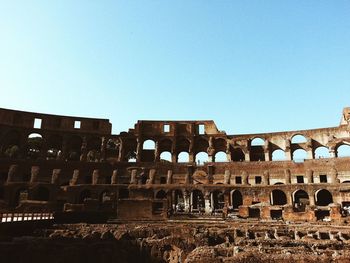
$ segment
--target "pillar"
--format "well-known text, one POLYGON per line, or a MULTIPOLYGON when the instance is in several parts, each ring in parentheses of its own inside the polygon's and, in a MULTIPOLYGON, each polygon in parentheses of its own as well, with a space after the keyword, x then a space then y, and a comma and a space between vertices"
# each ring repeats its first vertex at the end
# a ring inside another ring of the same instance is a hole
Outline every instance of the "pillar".
POLYGON ((105 161, 106 157, 106 153, 107 141, 105 137, 102 137, 101 140, 101 147, 100 149, 101 153, 100 160, 101 162, 105 161))
POLYGON ((191 195, 187 192, 189 191, 185 191, 183 192, 184 202, 184 207, 185 205, 184 210, 187 213, 191 212, 190 211, 190 199, 192 195, 192 191, 191 194, 191 195))
POLYGON ((34 183, 39 181, 39 174, 40 168, 37 166, 32 166, 31 169, 31 174, 30 183, 34 183))
POLYGON ((205 208, 205 214, 209 214, 207 215, 211 214, 212 209, 211 206, 211 194, 210 192, 206 192, 204 196, 205 208))
POLYGON ((114 169, 112 175, 111 180, 111 184, 117 184, 117 181, 118 177, 117 179, 118 172, 117 168, 115 171, 114 169))
POLYGON ((142 143, 140 138, 137 138, 137 143, 136 156, 137 162, 140 162, 141 161, 142 147, 142 143))
POLYGON ((99 180, 99 170, 95 169, 93 172, 92 177, 92 185, 97 185, 99 180))
POLYGON ((85 135, 83 138, 81 149, 80 161, 86 161, 87 159, 87 140, 85 135))

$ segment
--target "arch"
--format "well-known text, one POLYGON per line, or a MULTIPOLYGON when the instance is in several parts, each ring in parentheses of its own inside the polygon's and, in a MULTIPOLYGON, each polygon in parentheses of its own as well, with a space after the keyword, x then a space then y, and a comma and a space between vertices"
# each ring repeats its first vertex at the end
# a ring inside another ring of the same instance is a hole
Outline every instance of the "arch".
POLYGON ((91 198, 91 194, 90 190, 86 189, 82 191, 81 190, 81 194, 80 192, 78 203, 81 204, 82 204, 86 201, 84 200, 91 198))
POLYGON ((265 144, 265 140, 263 138, 257 137, 251 140, 251 146, 264 146, 265 144))
POLYGON ((40 186, 34 191, 33 196, 33 200, 42 201, 49 201, 50 196, 50 192, 49 191, 46 187, 40 186))
POLYGON ((194 146, 195 152, 199 153, 200 152, 206 152, 208 147, 209 147, 209 143, 207 139, 203 138, 196 138, 194 144, 194 146))
POLYGON ((199 164, 205 164, 203 163, 208 162, 208 153, 206 152, 200 152, 196 154, 195 159, 196 163, 199 164))
POLYGON ((28 135, 27 142, 27 157, 32 159, 36 159, 39 157, 41 149, 43 145, 43 138, 41 134, 36 133, 32 133, 28 135))
POLYGON ((157 198, 155 199, 166 199, 167 197, 167 193, 163 190, 161 190, 157 192, 155 197, 157 198))
POLYGON ((224 205, 224 195, 221 191, 217 190, 215 190, 212 194, 213 205, 213 209, 216 210, 218 210, 223 209, 224 205))
POLYGON ((300 190, 297 190, 292 194, 293 198, 294 204, 308 204, 309 202, 309 196, 307 192, 303 190, 299 189, 300 190))
POLYGON ((281 182, 278 182, 274 183, 274 185, 281 185, 285 184, 281 182))
POLYGON ((171 152, 172 148, 172 144, 173 144, 172 140, 168 139, 164 139, 158 142, 159 146, 158 147, 160 152, 171 152))
POLYGON ((199 190, 194 190, 192 193, 192 209, 196 210, 200 210, 204 209, 204 198, 203 193, 199 190))
MULTIPOLYGON (((10 131, 2 137, 0 149, 5 156, 11 158, 17 158, 19 155, 20 143, 21 139, 21 135, 18 131, 14 130, 13 130, 11 131, 10 131)), ((1 151, 0 153, 1 155, 1 151)))
POLYGON ((238 190, 234 190, 232 191, 231 192, 231 205, 234 210, 237 210, 243 203, 243 198, 241 192, 238 190))
POLYGON ((67 149, 68 154, 67 159, 71 161, 77 161, 80 159, 82 143, 83 142, 81 137, 74 135, 75 136, 71 136, 68 140, 67 147, 68 145, 68 151, 67 149))
POLYGON ((271 192, 271 205, 283 205, 287 204, 287 199, 286 195, 282 190, 276 189, 271 192))
POLYGON ((345 184, 346 184, 350 183, 350 180, 346 180, 346 181, 341 182, 345 184))
POLYGON ((279 149, 275 150, 272 153, 272 161, 281 161, 286 160, 285 152, 283 150, 279 149))
POLYGON ((171 162, 172 160, 172 156, 170 152, 166 151, 165 151, 161 153, 160 156, 160 161, 167 162, 171 162))
POLYGON ((184 163, 189 162, 189 153, 187 152, 180 152, 178 155, 178 159, 177 157, 178 163, 184 163))
POLYGON ((326 147, 322 146, 318 147, 317 147, 314 152, 315 159, 325 158, 329 158, 331 157, 329 151, 330 150, 326 147))
POLYGON ((189 152, 190 145, 190 141, 188 139, 184 137, 180 137, 177 141, 176 146, 176 150, 178 153, 183 152, 189 152))
POLYGON ((227 156, 225 152, 221 151, 219 153, 218 151, 215 155, 215 162, 227 162, 228 160, 227 161, 227 156))
POLYGON ((154 150, 155 148, 155 141, 154 141, 150 139, 146 140, 143 142, 143 149, 146 150, 154 150))
POLYGON ((48 137, 47 142, 47 151, 46 155, 47 159, 56 159, 58 156, 60 151, 62 151, 63 138, 59 135, 52 135, 48 137))
POLYGON ((291 141, 291 143, 295 144, 296 143, 306 143, 307 141, 306 137, 305 136, 300 134, 295 134, 297 135, 292 136, 291 141))
POLYGON ((181 212, 183 211, 185 206, 184 205, 184 199, 183 194, 181 190, 178 189, 174 191, 176 192, 174 193, 175 197, 174 203, 175 209, 177 212, 181 212))
POLYGON ((296 162, 304 162, 305 159, 307 159, 307 152, 303 149, 298 149, 294 151, 293 152, 293 157, 292 159, 296 162))
POLYGON ((240 148, 231 148, 231 160, 236 162, 240 161, 244 161, 245 159, 245 155, 242 149, 240 148))
POLYGON ((221 152, 221 151, 225 152, 226 151, 226 147, 227 143, 225 139, 223 138, 218 138, 214 140, 214 147, 216 151, 217 152, 221 152))
POLYGON ((125 161, 132 162, 136 162, 136 153, 137 143, 136 139, 128 138, 130 139, 125 139, 123 143, 124 152, 125 154, 123 160, 125 161))
POLYGON ((319 206, 326 206, 332 203, 333 203, 333 199, 332 195, 328 190, 324 189, 320 189, 315 192, 315 204, 319 206))
POLYGON ((347 145, 343 144, 337 147, 337 157, 350 157, 350 145, 347 145))

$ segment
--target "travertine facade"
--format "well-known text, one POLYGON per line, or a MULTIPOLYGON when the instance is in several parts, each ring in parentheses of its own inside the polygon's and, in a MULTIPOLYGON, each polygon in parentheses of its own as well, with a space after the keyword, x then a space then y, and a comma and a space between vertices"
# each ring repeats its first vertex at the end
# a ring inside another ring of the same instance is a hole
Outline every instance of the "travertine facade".
POLYGON ((259 134, 230 135, 218 130, 213 121, 138 121, 133 129, 112 136, 110 120, 60 116, 0 109, 0 212, 42 211, 46 212, 107 213, 120 220, 142 220, 159 219, 166 220, 171 217, 230 217, 270 219, 282 219, 290 221, 344 220, 350 203, 350 158, 344 156, 350 144, 350 108, 344 108, 339 127, 259 134), (207 161, 197 162, 204 157, 207 161))

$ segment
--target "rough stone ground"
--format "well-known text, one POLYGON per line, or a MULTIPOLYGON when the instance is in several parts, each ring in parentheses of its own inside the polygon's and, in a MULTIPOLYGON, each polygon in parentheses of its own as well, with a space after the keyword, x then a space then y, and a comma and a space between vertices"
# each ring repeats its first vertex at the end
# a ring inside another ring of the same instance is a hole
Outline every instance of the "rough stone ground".
POLYGON ((61 262, 82 262, 86 263, 93 262, 216 262, 318 262, 350 262, 350 226, 335 226, 324 224, 317 225, 311 224, 301 224, 238 222, 191 222, 179 221, 167 223, 156 222, 150 223, 106 224, 85 224, 55 225, 51 228, 36 230, 31 236, 13 237, 1 237, 0 244, 0 262, 48 262, 52 263, 61 262))

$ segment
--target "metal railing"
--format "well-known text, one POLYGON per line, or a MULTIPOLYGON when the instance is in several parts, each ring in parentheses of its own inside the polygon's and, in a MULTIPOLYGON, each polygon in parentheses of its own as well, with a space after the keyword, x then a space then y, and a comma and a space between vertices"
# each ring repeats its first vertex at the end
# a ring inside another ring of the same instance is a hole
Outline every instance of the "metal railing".
POLYGON ((13 222, 27 221, 42 220, 50 220, 54 218, 53 215, 53 213, 32 213, 24 212, 22 213, 0 213, 0 223, 13 222))

